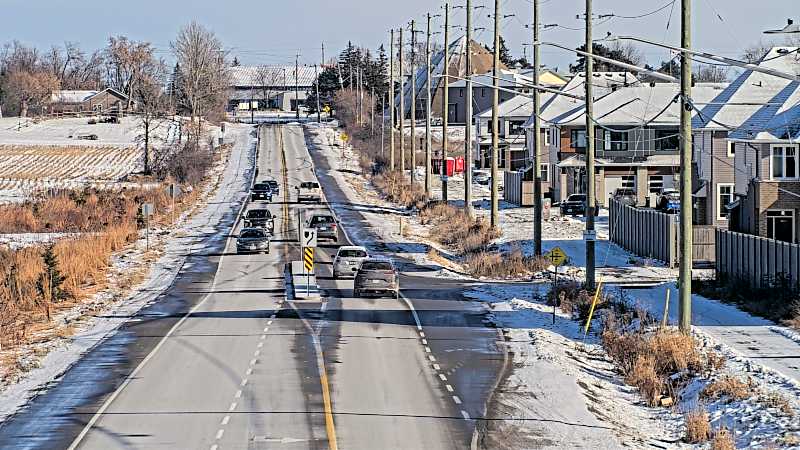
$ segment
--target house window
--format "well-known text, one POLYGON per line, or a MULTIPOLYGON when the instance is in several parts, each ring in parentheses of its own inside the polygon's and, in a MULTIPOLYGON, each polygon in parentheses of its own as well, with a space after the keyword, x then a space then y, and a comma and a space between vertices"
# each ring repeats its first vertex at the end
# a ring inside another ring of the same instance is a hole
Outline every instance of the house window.
POLYGON ((717 185, 717 220, 727 220, 729 216, 729 210, 725 207, 729 204, 732 203, 734 199, 733 194, 734 184, 729 183, 721 184, 723 183, 717 185))
POLYGON ((621 187, 624 189, 636 190, 635 181, 635 177, 634 175, 630 175, 628 176, 622 176, 622 183, 621 187))
POLYGON ((735 143, 728 140, 727 145, 727 156, 731 158, 735 157, 735 143))
POLYGON ((797 146, 791 145, 773 145, 771 151, 771 175, 773 180, 790 179, 796 179, 798 176, 798 165, 797 146))
POLYGON ((794 210, 767 210, 766 212, 767 238, 774 239, 785 242, 794 243, 794 210))
POLYGON ((677 151, 679 148, 679 135, 677 130, 667 129, 657 129, 655 132, 655 149, 658 151, 677 151))
POLYGON ((523 127, 525 122, 523 121, 509 121, 509 135, 523 135, 524 131, 523 127))
POLYGON ((545 163, 546 164, 540 164, 541 181, 544 182, 549 182, 549 165, 545 163))
POLYGON ((586 130, 571 130, 571 148, 586 148, 586 130))
POLYGON ((621 131, 613 131, 605 130, 604 149, 612 151, 624 151, 628 150, 627 132, 621 131))
POLYGON ((648 189, 650 193, 659 193, 663 190, 664 186, 664 177, 660 175, 651 175, 648 179, 648 189))

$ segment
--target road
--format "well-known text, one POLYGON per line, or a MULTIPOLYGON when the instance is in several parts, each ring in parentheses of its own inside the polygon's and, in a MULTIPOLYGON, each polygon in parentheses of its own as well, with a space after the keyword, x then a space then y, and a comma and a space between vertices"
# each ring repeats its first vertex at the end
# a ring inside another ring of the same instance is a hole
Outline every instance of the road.
MULTIPOLYGON (((137 314, 116 335, 91 352, 46 393, 36 398, 29 407, 0 427, 0 448, 66 448, 99 449, 132 448, 255 449, 464 449, 473 445, 476 426, 484 415, 487 401, 505 362, 496 331, 483 326, 483 311, 461 298, 461 282, 431 278, 428 269, 401 260, 401 299, 352 299, 352 281, 331 279, 330 262, 337 245, 323 245, 317 253, 317 275, 324 297, 316 302, 286 298, 286 262, 300 258, 296 240, 298 210, 309 208, 293 202, 294 186, 318 176, 329 201, 343 201, 343 195, 327 177, 325 163, 309 153, 301 125, 262 126, 257 163, 257 178, 275 177, 281 184, 281 196, 268 206, 276 217, 276 235, 269 254, 236 255, 234 238, 241 226, 233 215, 228 222, 234 228, 220 227, 207 253, 197 256, 190 269, 181 271, 172 287, 156 303, 137 314), (96 379, 92 393, 75 389, 86 376, 96 379)), ((339 244, 347 243, 347 235, 340 233, 339 244)))

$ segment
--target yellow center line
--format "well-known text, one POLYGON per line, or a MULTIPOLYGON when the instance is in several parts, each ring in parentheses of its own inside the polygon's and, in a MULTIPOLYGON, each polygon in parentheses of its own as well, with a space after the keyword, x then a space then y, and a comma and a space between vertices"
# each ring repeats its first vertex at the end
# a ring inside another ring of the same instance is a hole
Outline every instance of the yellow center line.
MULTIPOLYGON (((311 332, 314 338, 315 349, 317 353, 317 361, 323 399, 323 403, 326 433, 328 438, 329 450, 338 450, 338 446, 337 441, 330 392, 329 383, 324 361, 324 356, 318 334, 306 320, 302 318, 302 321, 311 332)), ((290 216, 288 203, 289 199, 288 178, 288 170, 286 162, 286 155, 283 137, 283 127, 278 125, 279 133, 279 143, 281 151, 281 159, 284 190, 283 216, 284 234, 288 236, 290 216)))

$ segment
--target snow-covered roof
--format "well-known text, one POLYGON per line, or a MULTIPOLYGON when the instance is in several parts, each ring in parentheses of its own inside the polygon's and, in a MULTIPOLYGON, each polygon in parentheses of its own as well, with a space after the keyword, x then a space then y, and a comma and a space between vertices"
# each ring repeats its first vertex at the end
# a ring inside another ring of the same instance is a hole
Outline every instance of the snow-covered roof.
MULTIPOLYGON (((641 159, 633 160, 629 157, 622 158, 618 161, 607 158, 595 158, 596 167, 667 167, 680 166, 680 155, 652 155, 641 159)), ((573 167, 585 167, 586 164, 585 155, 580 154, 576 154, 565 159, 557 164, 558 167, 566 168, 573 167)))
MULTIPOLYGON (((791 117, 786 115, 787 103, 791 104, 790 98, 796 95, 798 83, 793 81, 758 72, 747 70, 738 77, 721 93, 705 105, 696 105, 702 111, 693 119, 693 129, 730 130, 732 138, 750 139, 755 137, 759 129, 768 128, 772 119, 783 120, 791 117)), ((800 56, 797 47, 776 47, 771 49, 759 63, 759 66, 800 76, 800 56)))
MULTIPOLYGON (((230 68, 231 87, 249 87, 267 85, 283 87, 284 85, 295 86, 295 65, 287 65, 283 66, 238 66, 230 68)), ((308 66, 300 66, 298 72, 298 85, 302 87, 309 87, 313 85, 315 78, 315 68, 308 66)))
MULTIPOLYGON (((511 70, 501 69, 499 79, 499 86, 505 88, 517 88, 532 84, 532 78, 511 70)), ((484 85, 493 85, 494 79, 492 73, 491 72, 478 75, 472 77, 473 85, 475 87, 487 87, 484 85)), ((466 87, 466 80, 459 80, 448 84, 452 88, 466 87)))
MULTIPOLYGON (((680 85, 669 83, 657 83, 659 84, 621 87, 596 100, 594 104, 594 118, 600 125, 639 125, 646 124, 655 126, 664 125, 677 125, 680 120, 680 103, 676 101, 680 89, 680 85)), ((727 87, 727 83, 697 83, 692 90, 692 98, 698 102, 707 102, 714 98, 727 87)), ((557 123, 563 125, 584 125, 586 121, 585 110, 581 109, 559 119, 557 123)))
MULTIPOLYGON (((531 116, 533 112, 533 100, 530 95, 517 95, 499 104, 498 109, 498 117, 522 117, 527 118, 531 116)), ((549 93, 543 93, 541 96, 541 105, 545 105, 555 94, 549 93)), ((491 107, 477 115, 481 118, 491 118, 492 114, 491 107)))
POLYGON ((95 95, 100 91, 94 90, 56 90, 51 95, 51 102, 56 103, 81 103, 90 97, 95 95))

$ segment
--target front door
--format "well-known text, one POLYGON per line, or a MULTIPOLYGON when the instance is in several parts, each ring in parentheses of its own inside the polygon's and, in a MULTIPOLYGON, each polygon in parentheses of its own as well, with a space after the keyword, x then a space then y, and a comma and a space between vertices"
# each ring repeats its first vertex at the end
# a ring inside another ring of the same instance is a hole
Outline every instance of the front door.
POLYGON ((794 243, 794 210, 769 210, 766 212, 767 218, 767 237, 773 239, 785 242, 794 243))

